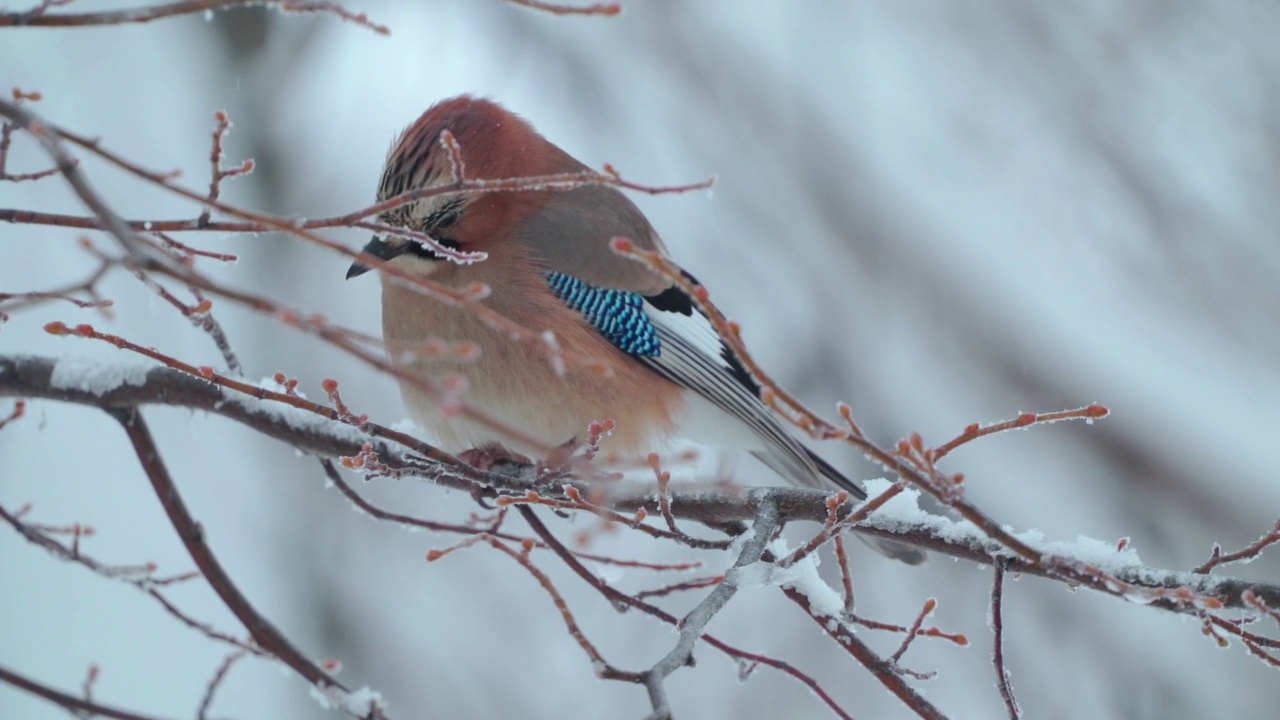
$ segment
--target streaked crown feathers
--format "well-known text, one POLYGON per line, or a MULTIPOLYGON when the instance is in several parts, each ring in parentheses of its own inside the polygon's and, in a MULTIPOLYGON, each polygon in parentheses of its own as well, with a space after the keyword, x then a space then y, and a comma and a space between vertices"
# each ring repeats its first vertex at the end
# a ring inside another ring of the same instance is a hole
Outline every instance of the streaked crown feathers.
MULTIPOLYGON (((524 119, 488 99, 464 95, 440 101, 428 109, 399 135, 389 152, 378 190, 378 200, 386 200, 408 191, 454 184, 459 178, 454 177, 453 162, 441 139, 443 131, 448 130, 460 150, 465 177, 471 179, 502 179, 580 170, 583 166, 544 138, 524 119)), ((445 195, 400 207, 386 214, 386 221, 407 226, 417 225, 449 199, 445 195)))

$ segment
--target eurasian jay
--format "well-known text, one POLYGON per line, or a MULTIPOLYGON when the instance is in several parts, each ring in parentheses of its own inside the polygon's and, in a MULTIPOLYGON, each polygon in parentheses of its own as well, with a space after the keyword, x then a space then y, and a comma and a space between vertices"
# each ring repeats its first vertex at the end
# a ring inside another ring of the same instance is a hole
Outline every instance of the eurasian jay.
MULTIPOLYGON (((470 265, 445 260, 417 241, 394 236, 376 237, 362 250, 405 272, 423 275, 451 287, 483 282, 491 291, 484 304, 514 322, 533 331, 550 331, 561 349, 604 361, 612 370, 611 377, 581 365, 556 368, 526 343, 517 343, 470 312, 441 303, 382 273, 382 316, 385 341, 402 346, 434 339, 473 341, 480 349, 477 360, 448 367, 466 377, 465 403, 541 442, 544 449, 565 446, 584 436, 590 423, 611 418, 617 423, 606 447, 624 454, 642 454, 672 435, 723 448, 748 451, 789 481, 812 488, 832 484, 861 500, 864 490, 799 442, 759 397, 759 388, 683 290, 609 247, 611 239, 624 236, 643 249, 666 253, 662 240, 638 208, 614 186, 584 185, 565 191, 471 192, 443 193, 396 208, 382 215, 382 222, 428 234, 446 248, 487 253, 487 259, 470 265)), ((467 180, 517 178, 589 171, 588 167, 540 135, 528 122, 491 101, 463 95, 436 103, 400 135, 389 155, 376 196, 381 201, 411 190, 456 183, 450 152, 440 141, 443 130, 452 134, 467 180)), ((452 452, 495 445, 524 454, 538 449, 465 417, 446 417, 427 394, 402 381, 403 398, 416 421, 436 435, 441 448, 452 452)), ((409 356, 394 358, 400 368, 426 377, 442 372, 441 362, 409 356)), ((888 540, 873 545, 890 556, 915 564, 925 557, 921 551, 888 540)), ((347 274, 348 279, 369 270, 356 262, 347 274)))

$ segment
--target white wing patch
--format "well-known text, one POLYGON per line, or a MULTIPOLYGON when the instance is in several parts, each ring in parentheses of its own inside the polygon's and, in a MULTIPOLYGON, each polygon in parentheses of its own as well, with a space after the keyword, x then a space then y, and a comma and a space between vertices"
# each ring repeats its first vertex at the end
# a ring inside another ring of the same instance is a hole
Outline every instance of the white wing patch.
POLYGON ((710 359, 714 360, 728 372, 731 368, 722 355, 724 347, 720 338, 709 319, 695 308, 689 315, 660 310, 646 302, 644 309, 653 324, 662 333, 676 336, 683 340, 684 344, 710 359))
POLYGON ((708 319, 695 309, 688 315, 678 312, 663 311, 647 303, 644 308, 657 331, 661 347, 659 356, 637 358, 660 374, 697 394, 740 422, 754 437, 755 443, 744 442, 739 433, 732 433, 731 438, 737 440, 774 470, 803 485, 820 486, 822 473, 807 449, 783 427, 779 419, 739 377, 731 363, 726 359, 724 345, 708 319))

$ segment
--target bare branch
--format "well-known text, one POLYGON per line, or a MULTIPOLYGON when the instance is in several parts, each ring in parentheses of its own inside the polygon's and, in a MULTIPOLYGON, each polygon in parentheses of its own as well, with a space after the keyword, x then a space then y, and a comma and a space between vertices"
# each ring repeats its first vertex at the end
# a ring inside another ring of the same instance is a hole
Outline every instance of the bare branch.
POLYGON ((207 543, 203 527, 188 511, 154 441, 147 424, 136 407, 107 409, 108 413, 120 423, 133 446, 144 471, 151 482, 156 495, 192 559, 212 588, 226 606, 243 624, 259 647, 279 659, 322 692, 335 688, 344 692, 351 691, 297 649, 278 629, 256 610, 225 571, 207 543))
MULTIPOLYGON (((73 387, 55 387, 50 380, 57 362, 49 358, 0 356, 0 397, 42 398, 110 409, 159 404, 202 410, 227 417, 302 450, 329 457, 357 455, 368 438, 336 420, 335 410, 248 385, 243 391, 224 392, 225 387, 193 375, 161 366, 144 372, 137 384, 122 384, 99 392, 73 387), (317 414, 314 423, 289 422, 257 400, 266 398, 317 414)), ((1156 607, 1175 612, 1196 614, 1198 607, 1178 598, 1179 593, 1214 598, 1226 608, 1245 608, 1241 594, 1249 589, 1270 606, 1280 607, 1280 585, 1146 568, 1121 569, 1109 574, 1063 564, 1037 563, 1021 558, 1011 558, 1008 571, 1067 581, 1121 598, 1129 591, 1148 591, 1167 595, 1142 598, 1156 607)), ((694 493, 681 496, 672 505, 673 516, 713 526, 754 519, 760 501, 777 502, 781 521, 805 520, 822 523, 828 518, 827 492, 799 488, 773 488, 740 496, 694 493)), ((477 481, 517 493, 527 492, 536 480, 533 466, 501 466, 500 472, 481 473, 407 435, 372 424, 375 450, 384 458, 398 459, 408 451, 441 459, 425 469, 417 462, 423 476, 438 484, 471 492, 477 481)), ((882 528, 870 523, 852 528, 859 533, 906 542, 925 549, 988 565, 1005 552, 996 543, 960 540, 936 526, 882 528)), ((626 514, 657 503, 652 489, 619 490, 610 498, 610 509, 626 514)), ((414 462, 395 460, 405 467, 414 467, 414 462)))
POLYGON ((210 639, 231 645, 245 651, 262 655, 261 650, 215 628, 210 624, 197 620, 178 607, 161 591, 162 587, 190 579, 199 575, 186 574, 167 578, 157 578, 154 573, 156 569, 152 563, 139 566, 122 566, 106 565, 85 554, 79 546, 80 537, 91 533, 91 528, 85 528, 77 523, 72 526, 73 542, 69 544, 61 542, 54 537, 62 529, 38 525, 21 519, 28 507, 13 513, 0 505, 0 519, 7 523, 28 541, 64 560, 78 564, 102 577, 128 584, 154 599, 172 616, 210 639))
POLYGON ((156 717, 110 707, 93 702, 59 691, 18 674, 0 665, 0 681, 56 704, 75 714, 96 717, 112 718, 114 720, 160 720, 156 717))
POLYGON ((1262 535, 1259 539, 1242 549, 1233 553, 1223 554, 1219 545, 1215 544, 1212 549, 1210 559, 1192 571, 1196 573, 1208 573, 1218 566, 1225 564, 1250 561, 1258 557, 1264 549, 1280 541, 1280 518, 1270 531, 1262 535))
POLYGON ((577 6, 560 3, 548 2, 541 0, 505 0, 510 4, 524 7, 542 12, 558 15, 578 15, 617 16, 622 12, 622 6, 618 3, 598 3, 590 5, 577 6))
POLYGON ((1005 560, 998 560, 994 565, 994 578, 990 604, 990 621, 993 634, 993 652, 992 659, 997 678, 997 686, 1007 709, 1010 720, 1019 720, 1022 716, 1022 711, 1014 696, 1009 674, 1005 666, 1004 651, 1004 631, 1002 611, 1003 601, 1003 587, 1006 564, 1005 560))
POLYGON ((88 208, 102 223, 104 227, 124 248, 133 266, 142 267, 154 263, 161 263, 161 256, 122 220, 94 191, 78 168, 78 162, 62 148, 62 134, 16 103, 0 100, 0 114, 32 135, 54 160, 58 170, 88 208))
POLYGON ((670 718, 671 712, 661 683, 664 679, 681 667, 692 663, 693 648, 709 622, 737 592, 740 575, 744 569, 760 560, 779 522, 778 508, 774 502, 763 498, 758 504, 751 529, 733 566, 725 575, 724 580, 679 622, 680 635, 675 647, 643 675, 643 681, 648 689, 653 709, 652 718, 670 718))
POLYGON ((215 672, 207 686, 196 714, 197 720, 208 720, 207 714, 212 705, 218 689, 229 673, 233 665, 247 655, 243 650, 231 654, 226 657, 215 672))
POLYGON ((48 13, 52 7, 71 4, 72 0, 42 0, 41 4, 30 10, 21 12, 0 13, 0 27, 52 27, 67 28, 146 23, 157 20, 193 14, 256 6, 273 7, 287 13, 318 13, 329 14, 367 28, 382 36, 391 33, 386 26, 374 23, 363 13, 353 13, 333 2, 311 2, 303 0, 183 0, 169 4, 131 9, 84 13, 48 13))
MULTIPOLYGON (((525 520, 539 537, 560 556, 567 566, 584 581, 620 609, 636 609, 667 624, 677 627, 679 619, 655 606, 619 591, 590 572, 547 528, 529 506, 518 506, 519 510, 525 520)), ((747 652, 728 644, 709 634, 703 633, 699 639, 736 660, 745 668, 763 665, 780 670, 805 685, 830 709, 843 720, 851 720, 851 716, 843 710, 816 680, 785 661, 760 654, 747 652)), ((654 698, 651 691, 651 705, 661 705, 661 696, 654 698)))
POLYGON ((812 603, 809 597, 795 587, 785 586, 781 591, 813 619, 816 624, 864 667, 892 693, 919 716, 928 720, 945 720, 945 715, 906 682, 891 662, 878 655, 838 618, 819 611, 812 603))

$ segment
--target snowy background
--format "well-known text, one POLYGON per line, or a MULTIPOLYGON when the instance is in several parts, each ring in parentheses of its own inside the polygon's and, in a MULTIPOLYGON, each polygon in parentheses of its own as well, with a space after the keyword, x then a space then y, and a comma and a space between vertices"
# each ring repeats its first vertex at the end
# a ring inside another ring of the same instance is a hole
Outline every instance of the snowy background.
MULTIPOLYGON (((1147 564, 1186 569, 1204 560, 1212 541, 1239 548, 1269 528, 1280 511, 1280 235, 1280 7, 1272 3, 777 2, 631 0, 620 19, 557 18, 486 0, 350 4, 393 27, 389 39, 332 19, 250 11, 107 29, 5 30, 0 38, 0 85, 44 92, 35 110, 153 169, 184 168, 186 185, 204 187, 213 110, 231 112, 228 165, 252 155, 258 172, 226 186, 223 197, 253 208, 308 218, 367 205, 391 138, 433 101, 465 91, 497 98, 589 165, 612 163, 634 181, 671 185, 719 175, 714 193, 637 198, 680 261, 708 285, 768 369, 824 412, 844 398, 874 436, 888 442, 914 430, 939 443, 969 424, 1102 401, 1115 414, 1100 425, 1061 425, 984 440, 952 458, 978 504, 1017 529, 1040 528, 1050 540, 1129 537, 1147 564)), ((641 689, 596 680, 547 597, 511 560, 480 548, 427 566, 423 553, 452 539, 409 534, 362 517, 324 484, 315 462, 226 421, 181 411, 148 409, 166 458, 228 570, 259 608, 312 656, 341 658, 344 682, 380 689, 396 718, 641 717, 648 709, 641 689)), ((1272 717, 1280 696, 1276 674, 1235 646, 1220 652, 1193 621, 1027 577, 1007 586, 1008 657, 1017 693, 1030 718, 1272 717)), ((89 663, 101 664, 100 701, 166 717, 190 717, 225 650, 175 622, 137 591, 53 560, 9 531, 0 531, 0 663, 65 690, 78 687, 89 663)), ((0 504, 33 503, 35 521, 91 523, 98 531, 86 549, 108 563, 156 562, 168 573, 191 567, 116 424, 99 411, 40 402, 0 435, 0 504)), ((909 667, 942 671, 921 689, 954 718, 1002 717, 985 619, 991 572, 941 558, 912 570, 857 550, 860 609, 869 616, 907 623, 928 596, 939 597, 938 626, 970 635, 970 648, 919 641, 905 658, 909 667)), ((216 276, 343 324, 376 330, 379 302, 373 280, 342 282, 348 261, 289 238, 197 236, 191 242, 242 256, 216 276)), ((774 589, 741 593, 709 629, 729 642, 788 660, 817 677, 855 717, 898 718, 907 712, 774 589)), ((221 364, 211 342, 119 272, 105 287, 120 311, 114 324, 65 304, 16 315, 0 329, 0 353, 79 354, 120 361, 116 351, 40 332, 48 320, 88 321, 199 364, 221 364)), ((215 309, 254 379, 284 370, 317 397, 321 378, 339 377, 347 400, 389 423, 405 416, 393 384, 316 341, 224 304, 215 309)), ((825 709, 799 684, 764 668, 739 685, 732 662, 706 648, 668 683, 679 717, 827 717, 825 709)), ((93 266, 68 230, 0 225, 0 290, 42 289, 77 279, 93 266)), ((645 668, 670 648, 674 634, 634 614, 622 616, 558 568, 555 576, 589 635, 616 666, 645 668)), ((212 712, 216 717, 327 718, 296 678, 252 659, 235 668, 212 712)), ((94 185, 128 218, 181 218, 199 212, 97 163, 85 162, 94 185)), ((416 483, 369 485, 375 499, 428 517, 459 517, 475 506, 416 483)), ((83 213, 57 179, 0 188, 0 206, 83 213)), ((194 582, 171 593, 192 615, 240 632, 206 587, 194 582)), ((599 551, 660 561, 688 554, 629 534, 601 540, 599 551)), ((63 718, 55 707, 0 686, 0 719, 63 718)), ((11 169, 43 169, 47 161, 19 138, 11 169)), ((825 454, 857 475, 874 469, 834 445, 825 454)), ((633 590, 666 582, 633 570, 617 581, 633 590)), ((1275 558, 1230 572, 1276 578, 1275 558)), ((744 481, 772 482, 762 469, 743 461, 744 481)), ((333 234, 355 248, 365 234, 333 234)), ((78 11, 115 6, 81 0, 78 11)), ((898 637, 873 638, 890 653, 898 637)))

